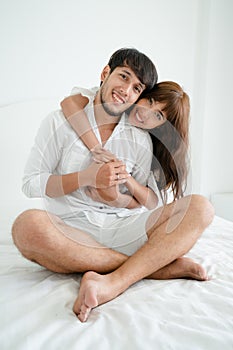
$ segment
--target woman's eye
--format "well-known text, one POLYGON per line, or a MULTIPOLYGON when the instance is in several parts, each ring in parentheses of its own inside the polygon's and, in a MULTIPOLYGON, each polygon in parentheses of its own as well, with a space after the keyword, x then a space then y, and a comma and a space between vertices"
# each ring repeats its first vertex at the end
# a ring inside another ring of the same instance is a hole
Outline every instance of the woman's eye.
POLYGON ((163 117, 161 113, 157 112, 156 114, 156 118, 160 121, 163 120, 163 117))
POLYGON ((148 98, 148 103, 149 101, 150 107, 153 103, 153 98, 149 97, 151 98, 148 98))

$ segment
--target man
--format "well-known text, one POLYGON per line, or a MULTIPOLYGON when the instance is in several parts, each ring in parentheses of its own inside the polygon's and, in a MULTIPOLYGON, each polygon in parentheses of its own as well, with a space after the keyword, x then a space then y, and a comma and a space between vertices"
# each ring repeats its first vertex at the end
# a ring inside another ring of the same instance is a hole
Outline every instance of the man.
POLYGON ((158 78, 154 65, 146 56, 134 49, 121 49, 114 53, 101 75, 102 84, 93 101, 88 102, 95 108, 85 110, 100 140, 108 143, 108 148, 121 159, 126 159, 125 164, 121 161, 99 164, 92 163, 89 152, 65 121, 60 111, 54 112, 43 122, 26 166, 23 189, 28 196, 44 198, 47 211, 29 210, 21 214, 15 221, 12 231, 15 244, 25 257, 42 265, 55 272, 65 273, 78 272, 85 273, 82 280, 78 297, 74 305, 74 311, 82 322, 86 321, 91 309, 116 297, 134 283, 146 277, 156 279, 165 278, 190 277, 201 280, 206 280, 206 273, 200 266, 185 258, 181 258, 195 243, 203 231, 211 223, 213 216, 212 207, 206 199, 200 196, 190 196, 151 212, 131 212, 123 208, 113 208, 91 200, 85 193, 85 186, 92 186, 103 190, 113 186, 123 184, 129 172, 143 183, 148 174, 151 158, 150 152, 146 152, 150 147, 149 136, 136 128, 127 128, 123 112, 138 99, 143 90, 151 88, 158 78))

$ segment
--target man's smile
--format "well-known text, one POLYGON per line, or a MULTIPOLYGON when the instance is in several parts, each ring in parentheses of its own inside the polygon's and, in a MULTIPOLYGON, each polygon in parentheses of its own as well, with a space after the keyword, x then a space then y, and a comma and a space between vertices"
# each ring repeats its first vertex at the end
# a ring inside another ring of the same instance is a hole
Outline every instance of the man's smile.
POLYGON ((114 102, 121 104, 125 104, 126 102, 126 101, 119 93, 114 90, 112 94, 112 95, 114 102))

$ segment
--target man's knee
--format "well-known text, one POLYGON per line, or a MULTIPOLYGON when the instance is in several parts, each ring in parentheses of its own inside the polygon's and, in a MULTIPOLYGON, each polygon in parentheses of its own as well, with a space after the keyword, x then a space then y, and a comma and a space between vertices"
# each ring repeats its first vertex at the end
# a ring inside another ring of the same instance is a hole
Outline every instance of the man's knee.
POLYGON ((32 239, 37 236, 36 233, 38 230, 38 226, 45 220, 46 214, 47 213, 42 210, 36 209, 30 209, 21 213, 16 219, 13 224, 12 229, 12 234, 13 240, 15 244, 21 251, 28 248, 32 243, 32 239))
POLYGON ((205 227, 206 227, 212 223, 214 216, 214 209, 212 205, 209 200, 205 197, 201 195, 193 194, 195 195, 191 195, 191 199, 190 204, 193 211, 194 215, 196 215, 200 224, 201 225, 205 227))

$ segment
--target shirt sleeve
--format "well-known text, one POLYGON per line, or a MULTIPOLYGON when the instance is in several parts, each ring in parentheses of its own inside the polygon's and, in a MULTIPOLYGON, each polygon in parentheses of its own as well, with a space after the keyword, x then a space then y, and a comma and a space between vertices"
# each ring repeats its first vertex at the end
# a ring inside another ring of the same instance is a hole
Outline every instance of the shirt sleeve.
POLYGON ((74 87, 71 91, 71 96, 74 95, 80 94, 85 97, 87 97, 90 103, 92 103, 94 100, 97 92, 99 88, 95 87, 89 89, 78 87, 74 87))
POLYGON ((131 174, 135 179, 138 182, 142 185, 146 186, 148 183, 148 179, 150 174, 152 158, 153 155, 152 150, 152 143, 150 137, 148 133, 145 135, 145 131, 144 134, 142 138, 137 140, 137 144, 135 146, 137 157, 136 163, 131 174))
POLYGON ((159 190, 157 184, 153 171, 151 171, 151 164, 153 155, 152 151, 153 149, 151 139, 148 133, 148 139, 147 137, 144 143, 145 144, 140 145, 140 146, 137 152, 138 152, 138 160, 132 175, 135 179, 138 182, 144 186, 148 186, 157 196, 158 197, 158 201, 157 208, 163 206, 163 203, 161 195, 159 190))
POLYGON ((148 180, 148 187, 150 187, 154 192, 156 194, 158 198, 158 203, 157 207, 163 206, 163 203, 161 195, 159 190, 157 184, 154 173, 152 172, 154 171, 150 171, 150 174, 148 180))
POLYGON ((22 182, 22 190, 26 196, 31 198, 46 197, 46 187, 48 179, 54 172, 58 164, 62 147, 60 134, 62 130, 62 126, 65 122, 64 117, 62 119, 62 113, 59 111, 50 114, 47 118, 43 120, 36 136, 34 144, 31 150, 27 161, 25 167, 24 174, 22 182), (57 114, 58 118, 53 117, 57 114))

